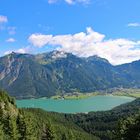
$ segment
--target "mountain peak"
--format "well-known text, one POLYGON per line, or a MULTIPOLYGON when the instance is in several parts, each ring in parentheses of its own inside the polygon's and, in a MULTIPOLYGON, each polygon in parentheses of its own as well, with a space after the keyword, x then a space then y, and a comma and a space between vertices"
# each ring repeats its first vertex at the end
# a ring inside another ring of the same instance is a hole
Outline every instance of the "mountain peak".
POLYGON ((18 54, 16 52, 12 51, 11 54, 18 54))
POLYGON ((63 51, 56 51, 58 50, 52 52, 52 58, 55 59, 62 58, 66 58, 67 57, 67 53, 63 51))
POLYGON ((9 56, 13 56, 18 54, 20 54, 13 51, 10 53, 6 55, 9 56))
POLYGON ((105 63, 109 63, 110 62, 106 59, 98 56, 98 55, 94 55, 87 58, 88 61, 101 61, 105 63))
POLYGON ((25 54, 16 52, 12 52, 6 56, 9 56, 7 57, 18 58, 22 58, 26 57, 27 58, 31 57, 31 58, 35 55, 24 53, 25 54))

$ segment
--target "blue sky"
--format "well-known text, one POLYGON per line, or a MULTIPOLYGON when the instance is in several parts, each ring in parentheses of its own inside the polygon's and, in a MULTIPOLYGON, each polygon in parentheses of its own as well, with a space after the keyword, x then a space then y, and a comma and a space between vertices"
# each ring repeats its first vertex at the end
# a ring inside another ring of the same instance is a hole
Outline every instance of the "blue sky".
POLYGON ((81 56, 99 55, 99 56, 107 58, 112 64, 119 64, 133 61, 134 60, 140 59, 140 52, 139 48, 140 44, 140 1, 138 0, 19 0, 0 0, 0 54, 1 56, 8 53, 12 51, 32 53, 39 53, 49 51, 55 49, 61 49, 65 51, 71 52, 81 56), (123 52, 120 55, 119 51, 123 52), (115 59, 119 57, 117 60, 117 63, 115 59))

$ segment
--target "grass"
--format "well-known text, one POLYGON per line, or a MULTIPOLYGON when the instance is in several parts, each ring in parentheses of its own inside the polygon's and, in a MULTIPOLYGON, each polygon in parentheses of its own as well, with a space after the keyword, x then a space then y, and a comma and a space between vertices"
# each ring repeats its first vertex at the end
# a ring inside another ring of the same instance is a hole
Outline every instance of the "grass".
POLYGON ((121 90, 112 92, 112 95, 123 96, 132 97, 136 98, 140 98, 140 89, 123 89, 121 90))
POLYGON ((112 91, 112 93, 104 92, 106 93, 102 92, 100 94, 100 92, 84 93, 78 93, 80 92, 72 93, 68 93, 64 95, 60 95, 52 96, 51 99, 62 99, 69 100, 73 99, 75 100, 88 98, 92 96, 103 95, 108 95, 121 96, 125 96, 129 97, 140 98, 140 89, 120 89, 112 91))
POLYGON ((77 95, 73 95, 67 96, 68 95, 64 96, 64 99, 84 99, 89 97, 98 95, 98 93, 87 93, 85 94, 81 93, 77 95))
POLYGON ((64 95, 60 95, 52 96, 51 99, 62 99, 69 100, 74 99, 75 100, 88 98, 89 97, 98 95, 100 93, 94 92, 92 93, 73 93, 64 95))
POLYGON ((140 93, 136 93, 132 94, 129 94, 129 96, 137 98, 140 98, 140 93))

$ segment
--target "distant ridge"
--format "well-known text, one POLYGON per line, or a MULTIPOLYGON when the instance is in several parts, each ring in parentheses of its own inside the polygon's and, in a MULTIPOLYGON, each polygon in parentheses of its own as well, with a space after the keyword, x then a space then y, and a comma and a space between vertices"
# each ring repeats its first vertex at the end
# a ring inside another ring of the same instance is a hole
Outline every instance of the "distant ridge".
POLYGON ((104 90, 109 88, 120 87, 129 88, 133 87, 138 88, 140 87, 140 61, 135 61, 131 63, 115 66, 109 63, 109 61, 103 58, 97 56, 93 56, 86 58, 76 56, 71 53, 67 53, 62 51, 54 51, 50 52, 36 55, 26 54, 21 54, 13 52, 11 54, 1 57, 0 58, 0 87, 6 90, 13 96, 17 98, 36 98, 46 96, 50 97, 57 94, 64 94, 68 92, 92 92, 96 90, 104 90))

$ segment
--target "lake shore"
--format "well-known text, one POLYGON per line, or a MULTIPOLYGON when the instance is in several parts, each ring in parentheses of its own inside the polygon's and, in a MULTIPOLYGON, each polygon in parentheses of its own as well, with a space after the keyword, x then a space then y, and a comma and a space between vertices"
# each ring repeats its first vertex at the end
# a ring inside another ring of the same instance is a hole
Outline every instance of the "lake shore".
POLYGON ((94 93, 76 93, 72 94, 60 95, 52 96, 51 99, 55 99, 55 100, 59 99, 66 100, 70 100, 74 99, 72 100, 84 99, 94 96, 101 95, 97 92, 92 92, 94 93))
POLYGON ((107 90, 108 91, 98 91, 87 93, 82 93, 78 92, 72 93, 66 93, 62 95, 57 95, 49 97, 37 97, 21 98, 17 99, 17 100, 32 99, 46 99, 61 100, 77 100, 89 98, 89 97, 101 95, 102 96, 123 96, 136 98, 140 98, 140 89, 121 89, 116 90, 112 90, 111 92, 107 90))
POLYGON ((99 91, 88 93, 77 93, 79 92, 75 93, 68 94, 62 95, 58 95, 50 97, 51 99, 55 99, 55 100, 59 99, 66 100, 72 100, 72 99, 76 100, 80 99, 84 99, 94 96, 102 95, 103 96, 109 95, 110 96, 123 96, 127 97, 140 98, 140 89, 129 89, 121 88, 123 89, 118 89, 114 90, 114 88, 111 92, 107 90, 108 91, 99 91))
POLYGON ((52 99, 48 98, 46 99, 42 98, 38 99, 18 100, 16 100, 16 103, 19 108, 24 108, 22 107, 29 108, 40 108, 49 111, 53 112, 68 113, 87 113, 93 111, 106 111, 111 109, 119 105, 135 100, 135 98, 123 96, 119 96, 105 95, 99 95, 95 96, 90 96, 89 98, 79 99, 52 99))

